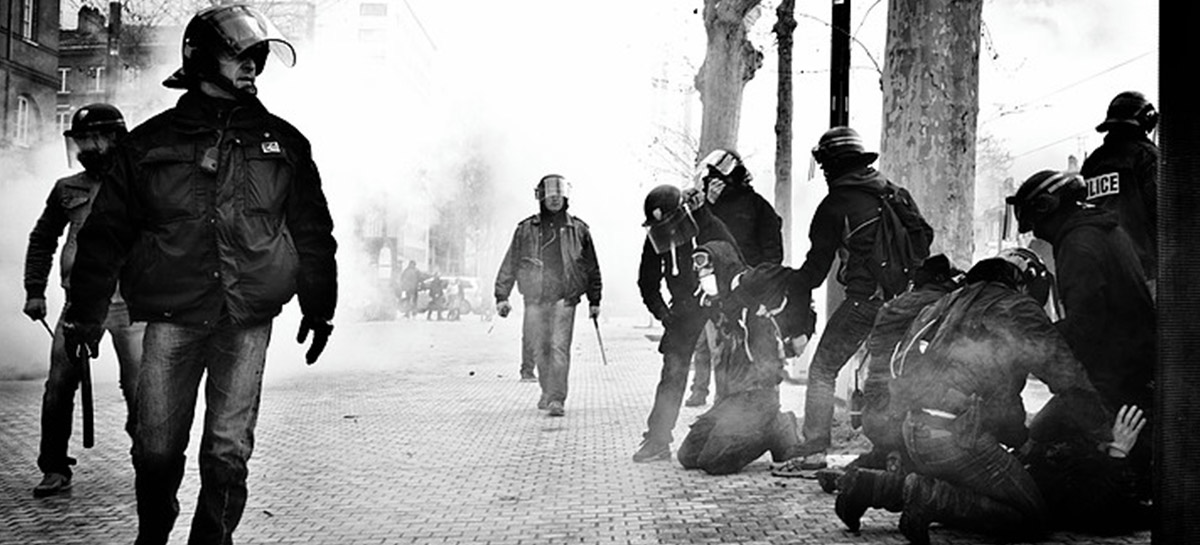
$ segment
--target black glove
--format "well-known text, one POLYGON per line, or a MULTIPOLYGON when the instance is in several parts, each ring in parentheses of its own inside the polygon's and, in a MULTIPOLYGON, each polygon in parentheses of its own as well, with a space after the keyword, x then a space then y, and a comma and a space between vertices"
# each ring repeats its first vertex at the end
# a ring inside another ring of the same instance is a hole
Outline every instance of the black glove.
POLYGON ((326 347, 329 337, 334 327, 329 320, 319 319, 303 315, 297 336, 297 342, 303 344, 306 340, 310 331, 313 333, 313 342, 306 354, 306 362, 310 365, 316 362, 320 355, 326 347))
POLYGON ((98 324, 71 323, 67 322, 63 326, 66 353, 69 360, 74 363, 79 364, 86 358, 99 358, 99 343, 103 333, 103 328, 98 324))

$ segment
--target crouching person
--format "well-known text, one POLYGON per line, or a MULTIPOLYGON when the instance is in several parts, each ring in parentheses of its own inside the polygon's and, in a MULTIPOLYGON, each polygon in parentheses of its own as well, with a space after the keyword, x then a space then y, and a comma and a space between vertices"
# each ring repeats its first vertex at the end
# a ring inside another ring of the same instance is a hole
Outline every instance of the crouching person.
MULTIPOLYGON (((855 532, 867 507, 879 507, 902 512, 899 529, 914 544, 929 544, 929 525, 935 522, 1008 538, 1034 538, 1048 529, 1048 509, 1038 486, 1017 457, 1008 450, 1026 442, 1025 411, 1020 394, 1030 373, 1039 378, 1056 394, 1068 393, 1099 411, 1104 409, 1084 370, 1042 309, 1049 291, 1049 273, 1033 253, 1019 248, 977 263, 967 274, 966 285, 922 311, 907 331, 891 364, 896 376, 891 401, 908 410, 901 432, 915 472, 905 475, 850 467, 842 479, 835 509, 840 519, 855 532)), ((1111 437, 1094 437, 1097 442, 1110 441, 1111 437)))
MULTIPOLYGON (((710 474, 719 475, 735 473, 769 451, 776 462, 787 460, 790 452, 800 444, 796 416, 791 412, 780 412, 779 387, 783 375, 784 355, 781 331, 798 329, 791 324, 781 327, 769 309, 779 311, 789 303, 779 289, 774 300, 746 298, 744 292, 733 297, 731 288, 747 269, 732 244, 720 240, 702 244, 693 254, 693 268, 697 273, 703 294, 701 303, 721 309, 718 320, 731 344, 726 353, 727 394, 720 397, 711 409, 696 419, 678 452, 678 461, 686 469, 701 469, 710 474)), ((806 323, 798 326, 805 338, 812 333, 814 324, 809 299, 795 304, 808 311, 806 323)), ((759 269, 784 269, 778 265, 760 265, 756 279, 772 277, 759 269)), ((776 286, 783 289, 782 275, 774 275, 776 286)), ((766 286, 758 285, 755 294, 767 291, 766 286)))

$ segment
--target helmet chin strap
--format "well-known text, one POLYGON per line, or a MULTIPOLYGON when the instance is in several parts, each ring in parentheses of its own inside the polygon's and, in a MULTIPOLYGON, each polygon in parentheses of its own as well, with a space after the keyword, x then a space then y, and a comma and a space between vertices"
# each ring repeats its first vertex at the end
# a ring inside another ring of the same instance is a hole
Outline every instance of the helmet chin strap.
POLYGON ((237 102, 257 102, 256 87, 250 87, 255 91, 250 91, 238 88, 232 81, 220 75, 215 75, 211 76, 205 75, 199 78, 201 82, 206 82, 217 87, 228 94, 237 102))

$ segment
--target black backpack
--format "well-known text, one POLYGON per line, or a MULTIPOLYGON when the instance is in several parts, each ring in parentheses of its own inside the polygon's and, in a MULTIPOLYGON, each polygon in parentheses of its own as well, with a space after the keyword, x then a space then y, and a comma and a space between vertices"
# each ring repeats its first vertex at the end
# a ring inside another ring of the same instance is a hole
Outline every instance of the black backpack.
POLYGON ((881 287, 886 301, 907 290, 916 270, 929 255, 934 233, 932 228, 922 216, 914 200, 906 189, 887 182, 885 188, 875 194, 879 200, 879 223, 871 255, 866 266, 881 287))

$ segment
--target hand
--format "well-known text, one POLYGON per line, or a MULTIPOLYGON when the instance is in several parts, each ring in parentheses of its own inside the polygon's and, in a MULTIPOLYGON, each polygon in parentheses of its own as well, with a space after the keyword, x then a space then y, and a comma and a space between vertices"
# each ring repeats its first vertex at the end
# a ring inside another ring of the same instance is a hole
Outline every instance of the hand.
POLYGON ((789 339, 792 349, 797 357, 803 354, 810 339, 808 335, 801 335, 790 339, 789 339))
POLYGON ((28 298, 22 312, 35 321, 41 320, 45 318, 47 314, 46 300, 43 298, 28 298))
POLYGON ((505 318, 508 316, 512 309, 511 303, 506 300, 502 301, 498 301, 496 304, 496 309, 497 313, 501 318, 505 318))
POLYGON ((303 344, 306 340, 310 331, 313 333, 313 341, 306 354, 306 362, 310 365, 315 363, 325 348, 327 344, 334 327, 330 321, 303 315, 297 336, 297 342, 303 344))
POLYGON ((1125 405, 1119 410, 1112 429, 1113 441, 1109 445, 1110 456, 1121 458, 1126 457, 1136 442, 1138 437, 1146 422, 1143 411, 1134 405, 1125 405))
POLYGON ((589 305, 589 318, 594 320, 598 318, 600 314, 600 305, 589 305))
POLYGON ((687 206, 689 210, 693 212, 703 206, 705 199, 703 192, 699 188, 691 187, 683 190, 683 201, 687 206))
POLYGON ((103 333, 103 328, 98 324, 71 323, 63 323, 65 350, 68 358, 72 363, 79 364, 85 359, 99 357, 99 343, 103 333))
POLYGON ((714 177, 708 183, 706 197, 707 201, 712 204, 715 204, 726 185, 724 181, 714 177))

